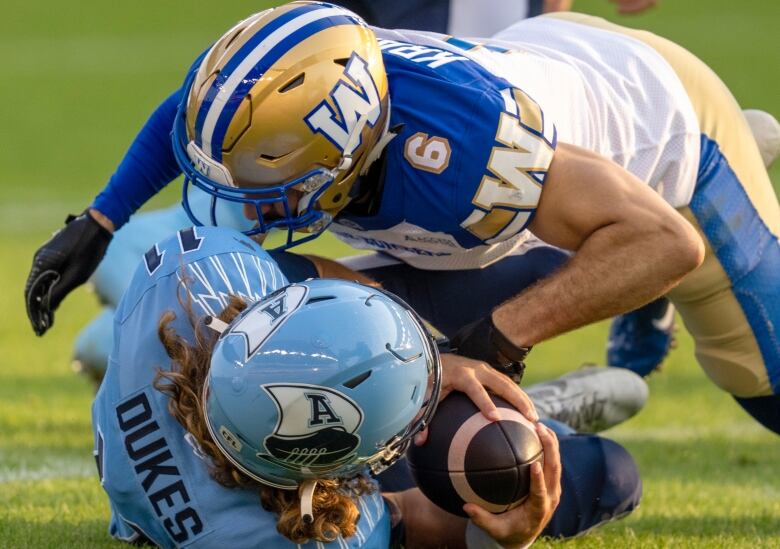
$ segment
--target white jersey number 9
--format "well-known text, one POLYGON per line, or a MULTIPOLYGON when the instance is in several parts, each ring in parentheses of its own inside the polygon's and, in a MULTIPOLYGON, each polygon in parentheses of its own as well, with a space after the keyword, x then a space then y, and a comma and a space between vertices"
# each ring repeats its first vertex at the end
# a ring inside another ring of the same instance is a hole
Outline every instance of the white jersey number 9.
POLYGON ((440 174, 448 167, 451 153, 451 149, 447 139, 439 137, 429 137, 427 133, 418 132, 407 139, 404 148, 404 156, 411 165, 418 169, 436 174, 440 174))

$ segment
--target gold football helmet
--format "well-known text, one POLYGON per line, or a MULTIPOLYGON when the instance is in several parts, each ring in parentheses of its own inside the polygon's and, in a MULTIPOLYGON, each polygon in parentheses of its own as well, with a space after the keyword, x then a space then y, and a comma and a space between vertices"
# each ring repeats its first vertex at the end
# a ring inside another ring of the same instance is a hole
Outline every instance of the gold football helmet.
POLYGON ((195 63, 186 80, 174 130, 174 147, 176 158, 185 175, 184 206, 194 223, 201 224, 189 208, 187 187, 192 184, 212 195, 210 223, 217 226, 216 205, 218 199, 249 204, 257 214, 257 225, 246 234, 264 233, 275 227, 289 231, 285 248, 317 236, 350 200, 350 190, 371 152, 386 132, 389 115, 388 82, 376 36, 357 15, 341 7, 319 2, 295 2, 253 15, 228 31, 195 63), (272 218, 266 210, 275 203, 281 203, 284 216, 272 218), (288 192, 294 188, 300 197, 295 208, 288 201, 288 192), (313 233, 306 238, 293 241, 293 231, 313 233))

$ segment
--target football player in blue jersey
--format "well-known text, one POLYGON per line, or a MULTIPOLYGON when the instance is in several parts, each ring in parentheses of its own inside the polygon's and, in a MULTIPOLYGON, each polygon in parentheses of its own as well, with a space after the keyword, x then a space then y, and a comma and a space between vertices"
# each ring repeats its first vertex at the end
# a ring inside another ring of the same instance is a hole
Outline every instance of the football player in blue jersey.
MULTIPOLYGON (((526 18, 557 11, 572 10, 573 0, 412 0, 390 3, 380 0, 342 0, 335 3, 354 11, 372 25, 388 28, 397 28, 439 32, 457 36, 488 37, 505 28, 510 24, 526 18)), ((656 0, 612 0, 618 7, 619 14, 636 14, 651 8, 656 4, 656 0)))
POLYGON ((354 247, 379 250, 419 270, 438 272, 512 268, 511 255, 535 244, 532 235, 575 254, 552 275, 523 291, 498 284, 487 313, 454 338, 461 353, 496 365, 509 373, 518 371, 531 345, 561 332, 641 306, 666 293, 674 301, 695 341, 697 358, 709 376, 768 428, 780 432, 780 346, 772 334, 780 318, 780 289, 772 277, 780 264, 780 210, 754 140, 733 97, 713 73, 684 49, 656 36, 575 14, 538 17, 516 24, 487 41, 475 42, 442 35, 368 28, 351 12, 321 2, 296 2, 252 16, 231 29, 196 60, 183 85, 154 113, 110 182, 86 214, 75 219, 37 253, 26 291, 29 316, 38 334, 50 327, 54 310, 65 294, 90 275, 109 242, 111 230, 124 224, 132 212, 181 171, 185 174, 184 206, 197 223, 222 223, 221 202, 241 204, 256 224, 248 233, 264 236, 271 228, 286 231, 286 248, 315 237, 327 228, 354 247), (215 200, 204 217, 193 210, 188 199, 204 191, 215 200))
POLYGON ((378 473, 394 463, 433 414, 437 400, 453 389, 466 391, 489 419, 495 410, 484 389, 501 394, 532 420, 537 418, 529 398, 504 376, 479 363, 451 354, 439 355, 420 318, 402 302, 381 290, 346 281, 316 280, 290 285, 268 254, 243 235, 227 228, 186 228, 152 247, 145 255, 115 313, 114 344, 107 373, 93 404, 95 455, 102 486, 109 496, 112 514, 110 533, 120 540, 164 546, 281 547, 330 543, 339 547, 387 547, 404 529, 408 545, 463 545, 466 534, 479 538, 478 527, 506 547, 526 546, 544 530, 548 535, 573 535, 636 507, 641 489, 635 465, 626 451, 611 441, 593 436, 560 436, 560 456, 571 465, 562 475, 557 439, 547 427, 537 427, 547 453, 544 467, 533 471, 533 494, 522 506, 498 516, 469 505, 472 524, 437 509, 406 481, 397 478, 387 481, 405 489, 391 493, 379 475, 383 495, 366 473, 378 473))

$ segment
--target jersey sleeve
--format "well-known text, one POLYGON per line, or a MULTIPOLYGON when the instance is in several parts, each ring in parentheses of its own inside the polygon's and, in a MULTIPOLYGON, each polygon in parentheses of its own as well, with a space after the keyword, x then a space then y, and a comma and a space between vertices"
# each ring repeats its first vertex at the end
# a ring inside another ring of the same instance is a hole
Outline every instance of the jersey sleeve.
POLYGON ((486 90, 477 103, 473 112, 474 122, 463 140, 463 147, 472 148, 471 166, 463 169, 470 172, 468 180, 474 184, 458 185, 457 205, 462 227, 485 244, 494 244, 508 239, 523 231, 531 221, 540 199, 546 175, 552 160, 557 141, 557 134, 554 123, 546 118, 540 105, 521 89, 507 84, 505 88, 497 87, 486 90))
POLYGON ((153 196, 181 173, 175 159, 170 135, 183 91, 179 89, 166 98, 152 114, 132 143, 129 149, 105 187, 95 199, 91 206, 110 218, 117 229, 126 223, 130 216, 153 196))
MULTIPOLYGON (((144 299, 153 312, 147 313, 147 317, 158 319, 165 310, 181 308, 181 303, 190 303, 195 316, 206 315, 216 316, 228 305, 231 295, 238 296, 248 303, 257 301, 288 283, 287 279, 271 256, 255 242, 239 232, 229 228, 205 226, 201 227, 188 227, 157 243, 144 253, 129 285, 117 308, 115 316, 122 324, 129 316, 140 315, 136 309, 144 299), (152 293, 160 297, 157 301, 149 299, 152 293)), ((186 319, 187 314, 178 314, 186 319)))

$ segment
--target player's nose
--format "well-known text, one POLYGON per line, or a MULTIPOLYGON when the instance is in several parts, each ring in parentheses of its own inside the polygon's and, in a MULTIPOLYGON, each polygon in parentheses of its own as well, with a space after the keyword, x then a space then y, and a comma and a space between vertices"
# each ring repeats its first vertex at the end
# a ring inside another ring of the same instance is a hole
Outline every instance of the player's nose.
MULTIPOLYGON (((264 203, 259 205, 260 212, 266 221, 270 221, 276 219, 281 219, 287 217, 283 201, 277 201, 269 203, 264 203)), ((301 198, 301 194, 298 190, 290 189, 287 194, 287 206, 292 215, 297 211, 298 204, 301 198)), ((243 214, 247 219, 254 220, 258 220, 257 206, 253 203, 244 203, 243 208, 243 214)))
POLYGON ((243 206, 243 213, 246 218, 250 220, 257 220, 258 216, 254 204, 244 203, 243 206))
MULTIPOLYGON (((261 204, 259 209, 264 219, 270 217, 273 218, 284 215, 284 207, 279 203, 269 203, 265 204, 261 204)), ((258 218, 257 208, 255 204, 251 203, 244 203, 243 208, 243 213, 246 218, 252 220, 257 220, 258 218)))

